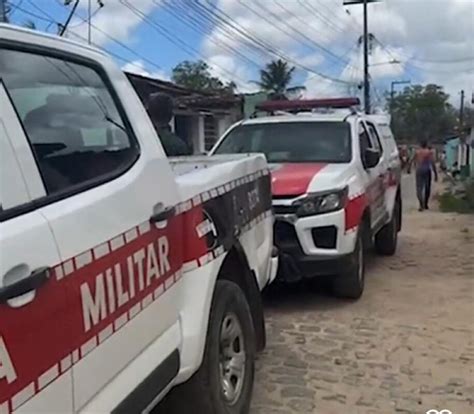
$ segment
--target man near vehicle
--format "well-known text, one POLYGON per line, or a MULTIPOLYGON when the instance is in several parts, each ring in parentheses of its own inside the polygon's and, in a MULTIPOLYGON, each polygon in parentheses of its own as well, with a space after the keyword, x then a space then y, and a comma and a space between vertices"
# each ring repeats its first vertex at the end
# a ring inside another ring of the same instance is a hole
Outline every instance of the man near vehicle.
POLYGON ((167 156, 176 156, 191 155, 192 152, 186 143, 174 133, 172 132, 169 124, 173 115, 173 103, 171 97, 163 93, 158 93, 151 95, 148 105, 148 112, 153 124, 162 144, 167 156))
POLYGON ((438 176, 434 158, 433 151, 429 148, 427 140, 421 140, 420 147, 415 152, 412 162, 415 166, 416 170, 416 185, 417 197, 420 205, 419 208, 419 212, 430 208, 428 204, 431 192, 432 171, 436 182, 438 180, 438 176))

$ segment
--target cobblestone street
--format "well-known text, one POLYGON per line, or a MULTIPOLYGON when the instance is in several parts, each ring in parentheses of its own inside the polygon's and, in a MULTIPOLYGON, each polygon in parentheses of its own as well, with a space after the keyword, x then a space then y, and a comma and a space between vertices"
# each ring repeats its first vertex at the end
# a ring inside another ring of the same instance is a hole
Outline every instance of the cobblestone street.
POLYGON ((268 329, 268 343, 266 351, 259 357, 252 414, 298 414, 302 413, 345 414, 425 413, 431 409, 449 409, 454 414, 474 413, 474 217, 436 212, 417 212, 410 177, 405 177, 405 206, 404 227, 399 240, 399 250, 394 257, 375 257, 370 261, 363 298, 356 302, 345 302, 333 298, 322 289, 311 290, 306 285, 271 291, 266 296, 266 313, 268 329))

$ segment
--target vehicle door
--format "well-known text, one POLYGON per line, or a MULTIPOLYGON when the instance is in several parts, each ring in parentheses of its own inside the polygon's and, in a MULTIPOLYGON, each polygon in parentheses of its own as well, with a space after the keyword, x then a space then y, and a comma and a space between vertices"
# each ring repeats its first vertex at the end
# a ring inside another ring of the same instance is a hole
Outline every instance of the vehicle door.
POLYGON ((391 132, 389 125, 385 124, 376 124, 368 123, 369 130, 372 130, 374 135, 378 138, 382 150, 384 165, 385 204, 387 211, 387 215, 391 217, 394 207, 398 191, 401 184, 401 164, 397 146, 396 145, 395 140, 391 132))
POLYGON ((72 399, 72 375, 66 360, 69 336, 68 318, 69 314, 66 286, 57 280, 54 273, 60 260, 56 244, 47 220, 35 208, 25 181, 29 171, 21 169, 19 159, 23 165, 34 167, 35 162, 26 139, 2 83, 0 70, 0 413, 71 412, 73 408, 72 399))
MULTIPOLYGON (((178 282, 182 265, 181 217, 173 214, 173 208, 178 202, 178 192, 171 169, 137 97, 130 94, 130 87, 123 73, 103 59, 117 87, 114 88, 102 65, 81 57, 63 52, 59 55, 50 50, 36 47, 34 51, 9 49, 1 51, 6 62, 12 62, 18 70, 5 81, 34 153, 42 180, 41 213, 49 223, 60 253, 62 264, 59 278, 68 291, 69 358, 73 366, 75 410, 108 411, 115 399, 118 405, 147 374, 168 354, 176 355, 180 340, 177 291, 172 287, 178 282), (160 353, 155 353, 145 367, 128 376, 125 390, 120 372, 166 332, 167 338, 160 353), (127 117, 125 107, 135 116, 135 130, 127 117), (115 387, 122 387, 118 396, 115 387)), ((177 373, 179 364, 174 360, 170 379, 177 373)), ((94 54, 100 60, 102 55, 94 54)))
POLYGON ((385 220, 386 211, 385 202, 385 198, 384 179, 383 174, 384 166, 383 155, 382 157, 380 146, 375 137, 370 133, 368 128, 363 121, 359 121, 359 132, 360 152, 364 169, 363 176, 364 176, 366 192, 370 209, 371 217, 371 224, 372 230, 377 230, 385 220), (364 159, 364 155, 367 149, 371 149, 379 152, 379 160, 376 166, 366 167, 364 159))

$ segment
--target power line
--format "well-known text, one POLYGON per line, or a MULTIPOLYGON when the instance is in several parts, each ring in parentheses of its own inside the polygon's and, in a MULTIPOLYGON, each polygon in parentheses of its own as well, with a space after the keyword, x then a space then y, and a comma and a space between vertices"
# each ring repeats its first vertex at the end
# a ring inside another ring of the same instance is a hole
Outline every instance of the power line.
MULTIPOLYGON (((91 23, 92 27, 103 35, 129 52, 157 69, 163 70, 163 68, 155 62, 147 58, 128 46, 124 43, 117 39, 98 27, 98 26, 91 23)), ((84 23, 88 22, 88 20, 80 15, 76 14, 77 17, 84 23)), ((73 33, 74 35, 78 35, 72 31, 68 31, 68 33, 73 33)), ((79 37, 83 38, 80 35, 79 37)), ((96 47, 103 48, 98 46, 96 47)))
MULTIPOLYGON (((143 67, 133 62, 119 54, 108 49, 93 42, 91 44, 95 47, 96 47, 104 51, 111 56, 138 69, 141 71, 145 70, 144 69, 143 67)), ((74 36, 75 36, 85 42, 87 42, 86 38, 76 33, 72 32, 70 33, 74 36)))
MULTIPOLYGON (((104 7, 99 5, 93 13, 91 14, 90 19, 88 17, 86 20, 76 24, 68 26, 68 29, 73 29, 81 26, 86 23, 89 23, 89 20, 92 21, 92 18, 96 16, 103 8, 104 7)), ((57 0, 58 4, 60 1, 61 0, 57 0)))
MULTIPOLYGON (((408 60, 402 61, 400 62, 405 64, 415 69, 427 72, 438 73, 453 73, 453 70, 441 70, 432 68, 422 67, 417 66, 410 62, 408 61, 414 59, 408 58, 408 60)), ((378 38, 374 36, 374 38, 378 44, 382 47, 382 49, 386 51, 392 59, 396 60, 400 60, 399 59, 395 57, 388 47, 383 44, 378 38)), ((472 68, 454 71, 457 73, 469 73, 474 72, 474 64, 474 60, 472 60, 473 66, 472 68)))
MULTIPOLYGON (((160 34, 167 39, 172 43, 181 49, 188 53, 192 55, 197 55, 204 59, 205 59, 198 50, 186 43, 178 37, 173 37, 173 34, 169 32, 166 28, 159 24, 153 19, 145 14, 138 8, 126 0, 119 0, 121 4, 127 8, 134 14, 160 34)), ((247 81, 240 78, 233 73, 224 68, 214 63, 212 65, 220 69, 225 72, 232 77, 239 79, 242 83, 246 83, 247 81)))
MULTIPOLYGON (((320 34, 312 25, 307 22, 306 22, 301 18, 283 6, 276 0, 275 1, 275 3, 283 10, 303 25, 307 25, 312 29, 314 30, 314 33, 317 33, 319 37, 321 35, 320 34)), ((353 45, 339 57, 344 58, 345 56, 349 56, 349 57, 346 61, 348 64, 348 66, 353 66, 349 64, 350 61, 350 54, 355 46, 353 45)), ((325 39, 328 40, 328 38, 325 39)))
MULTIPOLYGON (((252 12, 268 23, 272 25, 280 31, 285 34, 290 38, 309 47, 314 49, 315 47, 321 50, 334 59, 342 62, 345 64, 350 63, 334 53, 324 46, 313 40, 300 31, 289 24, 283 20, 280 21, 284 26, 277 25, 269 19, 263 14, 260 13, 248 5, 239 0, 240 4, 252 12), (291 31, 299 35, 305 41, 303 42, 299 41, 292 35, 291 31), (286 27, 290 30, 290 32, 283 28, 286 27)), ((255 0, 255 4, 266 13, 273 17, 276 21, 280 20, 278 18, 271 10, 264 6, 259 2, 255 0)))
POLYGON ((347 30, 347 28, 343 26, 339 26, 336 22, 338 22, 339 18, 333 11, 329 9, 326 5, 319 2, 318 3, 321 7, 328 11, 331 18, 322 13, 322 11, 315 9, 311 4, 306 1, 300 0, 298 3, 310 13, 320 20, 324 22, 336 32, 341 33, 345 33, 347 30))
POLYGON ((26 0, 28 4, 32 6, 33 8, 39 12, 44 16, 54 21, 55 19, 49 14, 40 7, 35 4, 30 0, 26 0))
MULTIPOLYGON (((261 67, 256 62, 241 52, 237 49, 223 42, 218 41, 212 38, 212 31, 210 30, 202 29, 200 25, 195 23, 196 21, 190 16, 188 16, 189 21, 183 18, 180 12, 175 10, 176 3, 171 5, 169 1, 165 0, 161 4, 165 6, 165 11, 171 15, 182 23, 187 27, 190 28, 197 33, 202 34, 208 35, 210 40, 215 44, 230 53, 240 57, 244 61, 249 64, 257 67, 261 67)), ((158 4, 155 0, 154 4, 158 4)))
MULTIPOLYGON (((105 36, 142 60, 158 69, 162 70, 162 67, 147 58, 129 47, 125 44, 94 25, 92 25, 94 29, 99 31, 105 36)), ((143 69, 143 68, 124 58, 99 45, 94 43, 94 46, 105 51, 109 54, 127 63, 129 63, 138 68, 143 69)), ((24 9, 20 8, 18 9, 26 14, 48 23, 52 23, 61 24, 57 21, 43 17, 24 9)), ((72 34, 82 40, 87 42, 87 39, 72 31, 68 32, 68 33, 72 34)), ((79 15, 75 15, 80 19, 84 21, 88 21, 79 15)))
MULTIPOLYGON (((313 33, 317 34, 317 36, 322 37, 322 32, 314 27, 313 25, 308 22, 304 20, 299 16, 294 13, 290 10, 283 6, 279 1, 275 0, 275 3, 284 11, 290 16, 294 19, 296 20, 303 25, 304 25, 312 29, 313 33)), ((325 40, 328 42, 333 40, 325 36, 325 40)))
POLYGON ((19 0, 17 4, 10 5, 10 9, 8 13, 8 18, 11 19, 16 10, 17 6, 21 6, 24 1, 25 0, 19 0))
POLYGON ((239 37, 245 46, 265 57, 273 57, 277 56, 281 57, 281 53, 269 44, 253 35, 235 21, 228 15, 208 0, 207 2, 208 6, 207 8, 203 3, 198 2, 189 4, 194 8, 197 13, 203 16, 206 20, 211 22, 214 26, 219 28, 224 32, 235 38, 235 37, 239 37), (214 7, 214 10, 210 9, 209 7, 214 7))
POLYGON ((51 18, 46 18, 35 13, 25 9, 19 6, 15 6, 17 7, 15 8, 25 14, 35 18, 41 21, 49 23, 53 22, 54 23, 60 23, 55 20, 49 19, 51 18))
MULTIPOLYGON (((198 27, 205 26, 209 26, 213 28, 207 28, 206 32, 213 43, 218 44, 221 42, 213 40, 214 30, 226 38, 232 43, 236 41, 236 32, 232 30, 226 25, 222 24, 218 19, 207 13, 207 10, 200 9, 198 3, 189 2, 186 6, 178 2, 176 4, 181 12, 185 14, 189 18, 196 22, 198 27)), ((256 54, 259 58, 263 56, 265 57, 269 55, 259 48, 244 39, 243 46, 242 48, 251 53, 256 54)), ((236 50, 236 48, 224 43, 231 49, 236 50)), ((259 66, 254 60, 250 59, 255 66, 259 66)), ((239 53, 243 53, 243 51, 239 53)))
MULTIPOLYGON (((307 72, 312 73, 326 79, 337 83, 348 84, 348 82, 342 80, 325 74, 301 64, 267 43, 251 33, 234 20, 226 13, 216 5, 207 0, 207 4, 214 7, 212 8, 218 13, 216 13, 208 8, 202 3, 198 2, 196 4, 198 7, 206 9, 208 13, 210 13, 219 20, 223 24, 230 26, 235 33, 241 36, 251 44, 255 45, 259 49, 272 57, 277 57, 288 62, 297 67, 307 72)), ((246 7, 246 5, 241 3, 242 6, 246 7)))

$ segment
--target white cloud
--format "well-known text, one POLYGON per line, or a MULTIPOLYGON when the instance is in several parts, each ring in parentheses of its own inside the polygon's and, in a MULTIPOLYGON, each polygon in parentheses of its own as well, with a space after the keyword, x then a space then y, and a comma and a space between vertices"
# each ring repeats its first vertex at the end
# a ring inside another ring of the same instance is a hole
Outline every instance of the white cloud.
POLYGON ((349 85, 345 85, 340 83, 336 83, 332 81, 313 74, 309 74, 306 79, 304 83, 306 90, 304 94, 304 97, 309 99, 314 98, 324 98, 337 97, 350 96, 354 95, 352 89, 349 85))
MULTIPOLYGON (((131 9, 135 8, 145 15, 149 14, 156 8, 160 1, 146 0, 126 0, 130 6, 116 0, 104 0, 104 7, 93 16, 92 20, 91 35, 93 43, 99 45, 104 45, 111 42, 110 36, 120 41, 129 40, 134 29, 138 27, 142 21, 142 17, 134 13, 131 9), (103 32, 108 34, 104 36, 103 32), (100 29, 99 31, 95 27, 100 29)), ((77 13, 82 17, 77 17, 72 20, 71 25, 72 29, 70 31, 77 36, 79 36, 84 40, 88 38, 88 25, 83 21, 87 19, 87 13, 88 1, 80 1, 77 13)))
POLYGON ((251 75, 247 67, 243 65, 233 56, 222 54, 211 56, 208 61, 210 71, 212 75, 217 77, 226 83, 232 81, 236 83, 239 92, 246 93, 254 92, 258 90, 258 88, 255 83, 252 83, 250 79, 251 75))
MULTIPOLYGON (((415 82, 433 82, 443 85, 450 94, 456 95, 463 87, 469 95, 474 86, 474 60, 464 61, 474 55, 474 0, 386 0, 369 5, 369 31, 382 41, 383 47, 375 43, 370 61, 372 65, 370 69, 371 78, 386 85, 392 79, 408 78, 415 82), (425 61, 447 61, 452 63, 429 63, 425 61), (384 64, 393 60, 401 64, 384 64)), ((362 9, 361 5, 342 7, 342 0, 276 0, 271 2, 244 0, 216 0, 217 6, 229 16, 234 24, 238 24, 271 48, 277 48, 299 65, 311 67, 318 71, 347 80, 361 81, 362 77, 362 54, 354 48, 350 54, 346 52, 355 44, 362 33, 362 9), (321 48, 325 48, 349 60, 349 64, 343 64, 321 48), (319 48, 308 42, 307 37, 320 44, 319 48), (325 58, 319 61, 318 55, 325 58)), ((255 74, 257 69, 229 50, 229 46, 246 55, 261 67, 272 58, 271 54, 266 56, 249 48, 248 41, 238 31, 230 29, 231 33, 224 34, 220 28, 215 27, 210 35, 205 38, 202 49, 206 57, 224 63, 226 55, 232 61, 231 68, 239 68, 242 77, 248 71, 255 74)), ((311 74, 306 74, 307 96, 325 96, 347 94, 348 88, 354 92, 354 88, 332 82, 311 74)))
POLYGON ((146 68, 145 63, 141 60, 135 60, 130 62, 129 62, 122 66, 122 70, 128 72, 161 80, 170 81, 171 79, 169 75, 163 70, 158 70, 150 71, 146 68))

